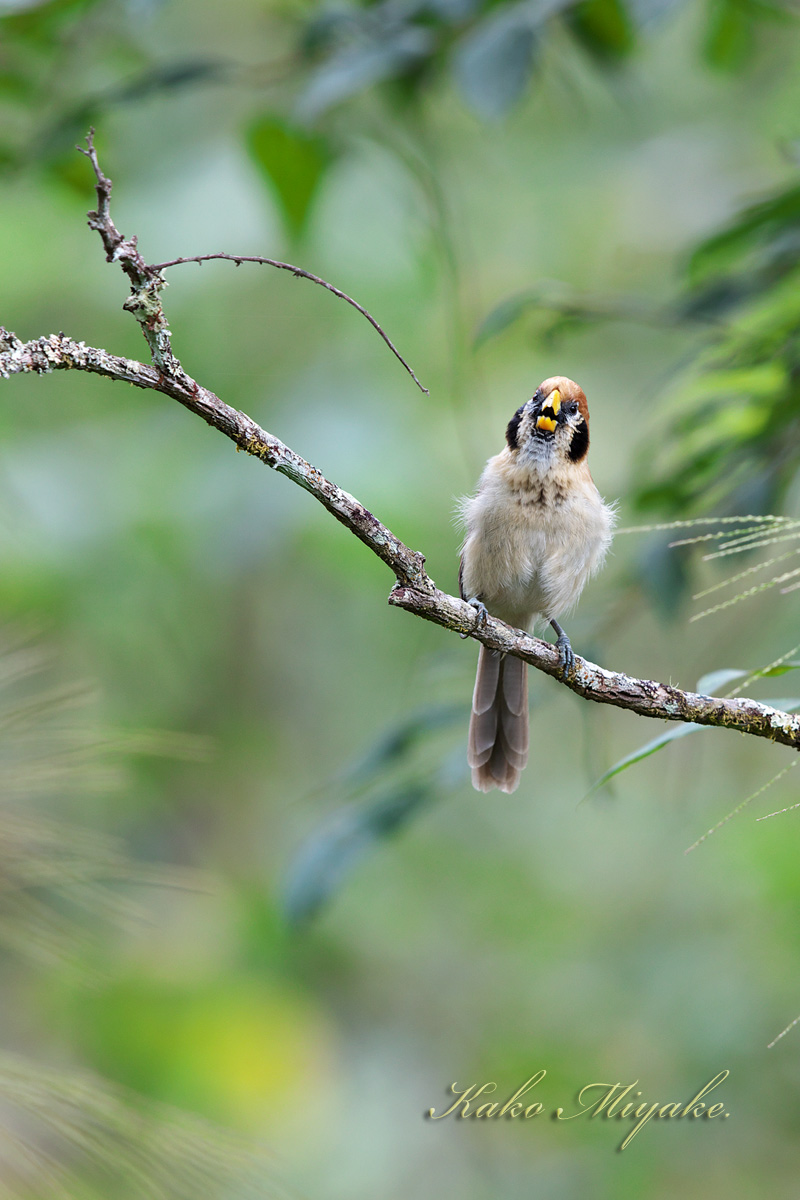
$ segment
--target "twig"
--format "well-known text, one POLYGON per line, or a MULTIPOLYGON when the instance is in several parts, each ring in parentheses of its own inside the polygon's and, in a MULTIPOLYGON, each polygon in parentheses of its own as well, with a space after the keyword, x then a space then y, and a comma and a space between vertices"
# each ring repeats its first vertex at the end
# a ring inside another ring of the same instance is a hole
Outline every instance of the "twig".
POLYGON ((423 393, 429 395, 429 390, 422 384, 409 364, 397 349, 377 320, 357 301, 341 290, 320 277, 302 268, 282 261, 260 256, 236 255, 225 253, 215 253, 188 257, 183 257, 153 265, 150 269, 157 272, 186 263, 199 263, 219 259, 232 261, 238 266, 245 262, 267 265, 290 272, 295 276, 304 278, 323 287, 352 306, 367 319, 406 370, 423 393))
MULTIPOLYGON (((321 472, 260 426, 182 372, 173 377, 140 362, 115 356, 58 334, 24 343, 0 327, 0 377, 34 372, 40 374, 61 369, 84 370, 168 395, 234 441, 238 447, 288 477, 311 494, 390 568, 397 579, 388 602, 458 633, 467 633, 490 648, 518 656, 545 674, 561 679, 558 653, 551 644, 514 629, 490 616, 482 627, 473 608, 461 600, 438 589, 424 569, 424 556, 408 547, 355 498, 324 477, 321 472)), ((617 706, 650 718, 730 728, 800 749, 800 716, 786 714, 750 698, 720 699, 681 690, 676 687, 607 670, 578 657, 575 668, 564 684, 577 694, 595 702, 617 706)))
POLYGON ((778 1034, 767 1046, 768 1049, 774 1047, 778 1041, 793 1029, 800 1021, 800 1014, 795 1019, 778 1034))
POLYGON ((131 282, 131 294, 122 307, 135 315, 150 346, 153 360, 163 372, 173 375, 182 374, 181 365, 172 351, 169 328, 161 303, 160 294, 166 283, 161 274, 162 269, 189 262, 201 263, 213 259, 227 259, 239 265, 244 261, 259 263, 290 271, 296 276, 305 278, 325 288, 357 309, 372 325, 421 390, 430 394, 373 316, 354 299, 322 278, 294 265, 264 257, 231 255, 222 253, 175 259, 159 264, 147 264, 138 250, 136 235, 126 240, 116 227, 110 215, 111 180, 102 172, 94 143, 94 128, 87 135, 87 149, 77 146, 77 150, 89 159, 95 174, 98 209, 88 213, 88 225, 100 234, 109 262, 118 261, 131 282))

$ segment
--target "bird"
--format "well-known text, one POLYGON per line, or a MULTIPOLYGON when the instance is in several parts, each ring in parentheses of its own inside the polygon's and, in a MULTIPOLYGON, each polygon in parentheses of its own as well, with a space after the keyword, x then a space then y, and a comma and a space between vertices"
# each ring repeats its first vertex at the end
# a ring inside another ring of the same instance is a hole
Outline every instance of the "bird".
MULTIPOLYGON (((478 611, 478 627, 489 614, 516 628, 531 632, 537 621, 548 621, 555 633, 562 676, 568 677, 575 664, 571 642, 557 619, 573 610, 587 581, 602 566, 612 539, 616 511, 599 494, 588 467, 589 415, 586 396, 578 384, 562 375, 546 379, 508 422, 505 448, 487 461, 475 494, 460 501, 460 517, 466 531, 460 553, 459 588, 461 597, 478 611)), ((515 792, 529 755, 529 727, 526 662, 481 645, 469 727, 468 758, 474 788, 481 791, 515 792)))

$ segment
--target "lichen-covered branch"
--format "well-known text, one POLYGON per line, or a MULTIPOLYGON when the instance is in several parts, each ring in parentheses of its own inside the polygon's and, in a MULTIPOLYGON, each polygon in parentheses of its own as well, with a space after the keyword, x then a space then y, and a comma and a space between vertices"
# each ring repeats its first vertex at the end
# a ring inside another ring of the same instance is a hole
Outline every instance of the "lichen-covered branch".
MULTIPOLYGON (((109 261, 118 261, 131 283, 131 293, 123 306, 137 317, 150 347, 154 365, 116 356, 58 333, 24 342, 0 326, 0 377, 74 369, 91 372, 168 395, 232 440, 237 446, 307 490, 391 569, 396 581, 389 602, 456 632, 468 634, 491 648, 520 657, 542 672, 561 679, 558 655, 553 646, 490 617, 482 624, 474 609, 460 599, 439 590, 424 569, 424 555, 410 549, 357 500, 271 434, 187 375, 173 352, 160 294, 165 282, 159 271, 172 263, 148 265, 138 251, 136 238, 124 239, 110 217, 111 181, 102 173, 90 133, 85 152, 95 172, 98 207, 89 214, 89 225, 100 234, 109 261)), ((614 705, 647 717, 731 728, 800 749, 800 718, 747 698, 720 699, 683 691, 676 687, 611 672, 578 657, 574 668, 562 682, 576 693, 595 702, 614 705)))
POLYGON ((323 474, 246 415, 228 405, 212 392, 200 385, 182 370, 174 376, 137 361, 116 356, 59 334, 47 336, 23 343, 13 334, 0 327, 0 378, 27 373, 41 374, 56 370, 79 369, 160 392, 176 400, 236 443, 239 448, 258 458, 308 491, 388 565, 400 581, 411 586, 425 585, 424 557, 408 549, 370 512, 352 496, 325 478, 323 474))
POLYGON ((553 645, 508 626, 490 616, 483 628, 475 629, 476 619, 474 610, 462 601, 435 588, 421 589, 397 583, 389 597, 391 603, 450 629, 469 630, 475 638, 493 649, 517 655, 541 671, 563 681, 572 691, 589 700, 622 708, 647 717, 735 729, 800 749, 800 716, 786 713, 749 698, 723 699, 685 691, 677 687, 610 671, 577 656, 575 668, 568 679, 562 679, 558 653, 553 645))
POLYGON ((96 179, 97 209, 87 214, 88 226, 99 233, 109 262, 118 262, 130 281, 132 291, 122 307, 135 316, 149 345, 154 363, 163 371, 176 376, 181 374, 181 367, 172 350, 169 327, 161 305, 160 293, 167 283, 157 270, 145 262, 138 249, 136 236, 126 239, 117 229, 110 215, 110 202, 112 183, 100 167, 94 143, 94 129, 87 135, 87 148, 76 148, 90 160, 96 179))
MULTIPOLYGON (((393 570, 397 582, 388 599, 392 605, 403 608, 454 632, 468 633, 491 648, 516 655, 550 676, 560 678, 558 654, 551 644, 514 629, 491 617, 480 627, 475 610, 459 598, 439 590, 424 569, 424 555, 410 549, 357 500, 255 422, 183 373, 173 378, 147 364, 113 355, 58 334, 24 343, 0 327, 0 379, 20 374, 72 369, 83 370, 167 394, 235 442, 237 446, 303 487, 393 570)), ((586 699, 623 708, 643 716, 731 728, 800 749, 800 718, 747 698, 719 699, 684 691, 679 688, 608 671, 577 656, 575 669, 564 684, 586 699)))

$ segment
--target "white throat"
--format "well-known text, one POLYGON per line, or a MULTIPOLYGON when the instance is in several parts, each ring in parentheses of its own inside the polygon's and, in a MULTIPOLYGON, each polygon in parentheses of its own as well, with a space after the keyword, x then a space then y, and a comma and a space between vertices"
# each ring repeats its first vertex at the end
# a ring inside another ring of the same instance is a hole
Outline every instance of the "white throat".
POLYGON ((528 440, 521 449, 519 457, 528 469, 538 475, 544 475, 552 468, 556 454, 555 438, 547 438, 533 437, 528 440))

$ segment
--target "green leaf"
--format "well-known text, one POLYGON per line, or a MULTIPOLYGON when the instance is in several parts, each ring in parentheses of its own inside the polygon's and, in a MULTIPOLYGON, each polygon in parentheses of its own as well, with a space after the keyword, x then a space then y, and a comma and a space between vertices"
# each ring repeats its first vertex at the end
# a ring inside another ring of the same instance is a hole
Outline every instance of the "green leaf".
POLYGON ((288 880, 284 891, 283 908, 290 923, 297 925, 308 923, 340 888, 344 880, 369 853, 377 843, 398 832, 425 802, 433 798, 433 791, 424 785, 412 784, 391 790, 376 803, 340 812, 325 826, 313 834, 301 848, 290 868, 288 880))
POLYGON ((373 37, 355 41, 334 52, 314 73, 297 106, 297 118, 303 122, 312 122, 339 103, 379 82, 402 75, 415 69, 435 51, 435 40, 431 31, 420 27, 401 26, 387 31, 381 31, 373 37))
POLYGON ((696 687, 697 693, 704 695, 715 696, 718 690, 735 680, 746 677, 748 672, 736 669, 721 669, 705 675, 698 680, 696 687))
MULTIPOLYGON (((34 82, 19 71, 12 70, 4 66, 0 71, 0 98, 6 97, 16 100, 26 100, 33 95, 35 88, 34 82)), ((2 10, 0 6, 0 16, 2 16, 2 10)))
POLYGON ((441 704, 424 708, 412 714, 407 720, 378 739, 374 745, 343 774, 341 781, 342 785, 353 791, 373 781, 396 764, 407 760, 421 741, 440 729, 450 727, 467 719, 468 711, 465 705, 441 704))
POLYGON ((710 277, 722 274, 741 264, 740 260, 758 243, 775 236, 785 237, 787 231, 796 230, 800 225, 800 186, 793 185, 745 209, 741 216, 720 232, 700 244, 690 259, 690 281, 696 285, 710 277))
POLYGON ((495 13, 476 27, 462 42, 456 54, 454 64, 456 80, 467 103, 479 117, 491 119, 501 118, 520 97, 528 82, 534 65, 537 42, 535 24, 529 4, 523 3, 495 13))
MULTIPOLYGON (((586 798, 601 788, 612 778, 628 768, 657 752, 672 742, 697 731, 717 728, 714 726, 685 723, 673 727, 617 762, 597 780, 586 794, 586 798)), ((791 713, 800 709, 800 698, 762 699, 760 703, 783 712, 791 713)), ((699 682, 703 682, 726 673, 721 671, 705 677, 699 682)), ((736 672, 735 675, 744 674, 736 672)))
MULTIPOLYGON (((800 662, 789 662, 756 671, 749 671, 734 669, 721 669, 705 675, 698 680, 696 690, 699 694, 715 696, 718 689, 741 678, 751 677, 754 681, 761 678, 777 677, 796 669, 800 669, 800 662)), ((762 701, 764 703, 770 703, 774 707, 778 707, 777 703, 762 701)))
POLYGON ((275 189, 291 232, 296 236, 303 231, 313 200, 325 171, 331 159, 329 148, 323 139, 301 133, 270 117, 264 117, 251 125, 247 132, 247 144, 253 158, 275 189))
POLYGON ((304 924, 315 916, 336 894, 352 871, 384 841, 409 823, 427 805, 454 786, 460 786, 462 754, 458 752, 459 768, 454 775, 451 763, 441 761, 441 754, 435 749, 435 759, 425 752, 431 740, 441 731, 466 721, 466 706, 442 703, 426 706, 380 737, 372 747, 326 787, 352 800, 308 836, 291 863, 282 906, 291 924, 304 924), (352 799, 369 788, 370 798, 353 804, 352 799))
POLYGON ((23 37, 31 43, 43 44, 50 42, 72 23, 73 27, 89 9, 101 7, 103 0, 32 0, 31 3, 18 2, 5 5, 6 12, 0 7, 0 16, 5 21, 4 34, 7 30, 13 35, 23 37))
POLYGON ((594 783, 586 795, 588 797, 601 788, 614 777, 629 767, 641 761, 655 753, 671 742, 695 732, 709 727, 691 723, 675 725, 659 736, 617 762, 594 783))
POLYGON ((527 291, 503 300, 491 310, 481 323, 475 335, 473 344, 476 349, 492 338, 497 336, 515 323, 529 308, 537 306, 539 302, 537 294, 531 291, 527 291))
POLYGON ((723 70, 733 71, 745 63, 752 46, 752 15, 742 0, 714 0, 710 7, 704 46, 705 59, 713 66, 723 70))
POLYGON ((666 621, 675 618, 681 605, 690 594, 690 579, 688 569, 688 555, 683 548, 672 548, 664 538, 657 537, 642 549, 636 567, 639 582, 653 606, 666 621))
POLYGON ((633 25, 625 5, 621 0, 583 0, 570 12, 569 21, 574 32, 586 49, 596 57, 605 60, 621 58, 633 49, 635 38, 633 25))

